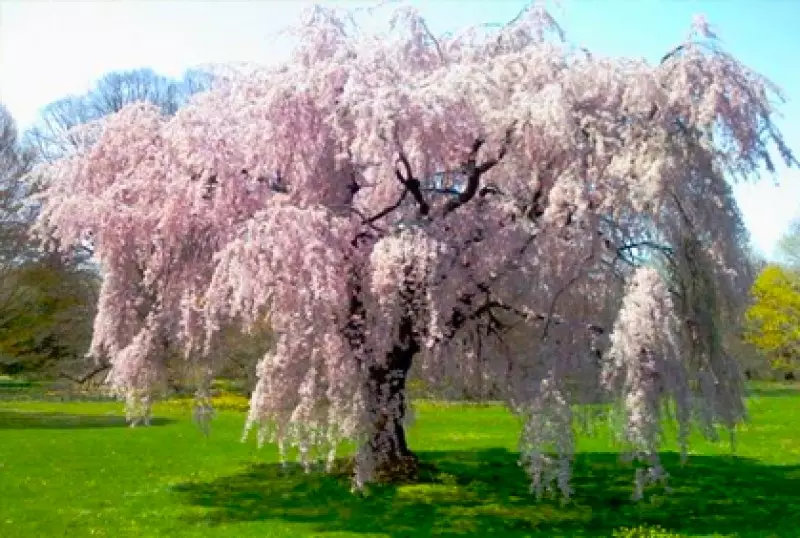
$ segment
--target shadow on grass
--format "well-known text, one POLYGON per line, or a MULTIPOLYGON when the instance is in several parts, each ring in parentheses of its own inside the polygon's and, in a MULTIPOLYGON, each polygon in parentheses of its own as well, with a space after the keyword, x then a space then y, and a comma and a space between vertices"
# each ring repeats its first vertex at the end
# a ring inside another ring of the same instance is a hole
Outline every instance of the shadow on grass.
POLYGON ((671 473, 671 493, 654 488, 642 503, 630 501, 633 469, 619 462, 617 454, 601 453, 580 454, 576 459, 573 485, 576 491, 571 502, 562 506, 558 500, 537 501, 529 494, 527 476, 517 464, 517 454, 501 449, 468 452, 420 452, 424 467, 418 484, 374 486, 366 499, 350 494, 346 476, 305 475, 296 466, 283 471, 277 463, 253 466, 246 472, 207 483, 186 483, 172 488, 191 505, 207 508, 203 515, 187 516, 195 523, 210 524, 277 519, 282 521, 316 524, 320 532, 384 533, 393 536, 526 536, 536 532, 572 536, 610 536, 613 529, 625 526, 659 526, 679 532, 695 534, 734 533, 740 536, 794 536, 800 526, 800 466, 767 466, 743 458, 695 456, 682 468, 675 454, 665 454, 664 461, 671 473))
MULTIPOLYGON (((129 427, 124 417, 109 415, 81 415, 52 412, 28 412, 5 410, 0 410, 0 430, 9 429, 83 429, 102 428, 129 427)), ((175 421, 165 418, 155 417, 150 420, 152 426, 164 425, 175 421)))

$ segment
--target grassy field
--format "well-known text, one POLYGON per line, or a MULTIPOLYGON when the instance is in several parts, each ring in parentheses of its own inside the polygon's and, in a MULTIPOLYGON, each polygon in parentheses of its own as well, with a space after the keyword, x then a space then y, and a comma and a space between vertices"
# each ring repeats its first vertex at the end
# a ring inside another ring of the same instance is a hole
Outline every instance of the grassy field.
POLYGON ((515 419, 500 407, 417 405, 417 424, 410 430, 410 441, 424 462, 434 467, 425 472, 419 484, 374 487, 364 500, 350 495, 346 479, 280 469, 273 446, 258 450, 254 442, 239 443, 244 415, 231 411, 218 413, 211 436, 204 438, 185 412, 166 405, 157 408, 152 428, 126 428, 119 404, 104 402, 68 402, 25 400, 21 390, 0 401, 0 537, 163 536, 167 537, 434 536, 612 536, 620 527, 660 526, 685 536, 800 536, 800 389, 774 385, 757 387, 749 403, 752 421, 739 432, 735 456, 727 443, 714 445, 695 439, 688 466, 681 467, 671 445, 664 459, 671 474, 671 493, 653 490, 641 504, 630 501, 633 470, 620 462, 605 433, 580 439, 575 467, 575 498, 564 507, 557 500, 536 502, 528 492, 528 483, 514 453, 519 427, 515 419))

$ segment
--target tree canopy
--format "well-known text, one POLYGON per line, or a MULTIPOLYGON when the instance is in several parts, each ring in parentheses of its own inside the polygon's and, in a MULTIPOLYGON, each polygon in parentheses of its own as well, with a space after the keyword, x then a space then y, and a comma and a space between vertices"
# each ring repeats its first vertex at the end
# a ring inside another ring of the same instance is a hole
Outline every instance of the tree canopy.
POLYGON ((752 288, 753 303, 747 312, 746 339, 763 352, 773 365, 779 368, 791 368, 800 364, 800 274, 789 269, 776 265, 769 265, 759 275, 752 288))
POLYGON ((720 339, 721 312, 737 313, 752 281, 746 262, 746 233, 727 180, 754 178, 775 147, 788 164, 797 164, 772 121, 777 88, 720 48, 703 19, 696 20, 690 37, 655 66, 638 59, 601 57, 569 45, 553 18, 536 2, 503 28, 481 27, 436 37, 414 9, 404 6, 394 12, 389 30, 363 33, 348 13, 317 7, 295 30, 299 43, 289 63, 230 74, 169 117, 152 105, 136 104, 74 131, 77 152, 52 164, 39 228, 65 245, 91 240, 104 274, 90 350, 111 357, 110 386, 127 400, 130 418, 147 416, 152 396, 165 378, 162 349, 179 341, 199 380, 201 412, 207 384, 224 359, 218 347, 219 328, 234 319, 246 329, 266 314, 277 340, 259 364, 248 422, 265 439, 298 447, 302 462, 333 458, 342 439, 356 442, 355 486, 359 487, 379 469, 413 459, 402 426, 407 417, 406 378, 414 360, 428 383, 458 387, 492 379, 524 424, 520 451, 537 493, 554 484, 568 495, 575 403, 612 400, 622 417, 621 432, 631 452, 649 466, 637 474, 638 487, 664 476, 657 457, 664 406, 674 406, 684 452, 692 423, 713 437, 716 425, 734 426, 744 415, 740 372, 720 339))
POLYGON ((2 306, 0 322, 0 372, 52 377, 66 376, 79 379, 84 377, 85 361, 83 357, 90 339, 99 279, 94 272, 75 264, 63 261, 59 255, 52 255, 37 260, 33 260, 8 272, 0 285, 0 289, 8 298, 2 306))

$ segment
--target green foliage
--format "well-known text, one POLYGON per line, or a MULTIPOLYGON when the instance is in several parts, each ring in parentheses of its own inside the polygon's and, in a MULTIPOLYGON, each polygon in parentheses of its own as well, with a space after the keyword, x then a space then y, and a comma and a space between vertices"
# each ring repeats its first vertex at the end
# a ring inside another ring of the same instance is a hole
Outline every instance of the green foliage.
POLYGON ((220 377, 234 383, 236 387, 230 386, 225 389, 234 392, 240 392, 249 395, 256 382, 255 373, 257 364, 268 350, 274 345, 275 339, 274 335, 267 319, 262 319, 251 328, 249 332, 243 332, 238 324, 234 323, 224 327, 219 335, 219 347, 225 357, 224 368, 216 374, 220 377))
POLYGON ((651 527, 639 526, 634 528, 630 528, 624 527, 614 531, 613 538, 683 538, 683 535, 669 531, 659 526, 651 527))
POLYGON ((81 255, 72 256, 69 260, 43 251, 40 244, 29 235, 29 227, 36 213, 36 203, 30 204, 30 197, 37 189, 36 182, 27 180, 26 175, 31 169, 35 155, 19 143, 16 126, 6 109, 0 105, 0 374, 45 373, 56 363, 81 357, 88 346, 98 277, 81 266, 81 255))
POLYGON ((82 357, 89 345, 98 279, 93 273, 48 260, 26 264, 8 271, 0 285, 7 299, 0 307, 0 373, 12 374, 35 373, 40 375, 55 374, 65 361, 83 362, 82 357))
POLYGON ((752 288, 753 303, 746 314, 745 338, 764 354, 776 368, 791 368, 796 366, 800 360, 800 274, 776 265, 769 265, 761 272, 752 288))
POLYGON ((0 535, 19 538, 50 536, 156 537, 283 537, 326 536, 337 538, 501 536, 515 538, 530 536, 599 537, 737 536, 741 537, 796 536, 800 523, 800 441, 795 418, 800 399, 799 385, 758 384, 750 401, 751 421, 738 432, 737 456, 733 457, 726 447, 692 439, 693 454, 683 468, 672 444, 663 458, 670 476, 671 493, 654 488, 640 504, 629 499, 633 469, 620 466, 611 444, 602 431, 595 437, 580 436, 575 461, 574 498, 564 506, 557 499, 535 502, 517 465, 518 421, 500 406, 441 405, 417 404, 417 422, 409 431, 410 442, 423 462, 418 483, 373 487, 363 499, 350 493, 348 476, 303 472, 297 465, 279 466, 274 445, 259 451, 254 441, 238 443, 244 421, 243 412, 219 410, 207 439, 191 421, 189 411, 158 403, 152 428, 127 428, 119 402, 72 403, 0 401, 0 492, 15 492, 0 501, 0 535))
MULTIPOLYGON (((249 332, 243 331, 240 323, 232 322, 224 326, 218 334, 214 352, 217 356, 217 363, 222 366, 215 372, 216 379, 211 383, 212 394, 221 393, 229 393, 248 397, 255 384, 257 364, 274 343, 274 335, 267 319, 261 319, 249 332)), ((168 384, 171 394, 192 399, 197 387, 197 373, 191 361, 186 361, 182 351, 172 344, 167 350, 166 365, 168 373, 168 384)))

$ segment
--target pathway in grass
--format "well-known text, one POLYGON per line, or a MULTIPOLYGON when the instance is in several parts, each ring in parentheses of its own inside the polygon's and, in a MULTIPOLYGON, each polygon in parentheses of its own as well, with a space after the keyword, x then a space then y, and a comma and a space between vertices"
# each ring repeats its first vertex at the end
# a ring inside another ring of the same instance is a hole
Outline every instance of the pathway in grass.
POLYGON ((739 433, 735 457, 726 442, 715 446, 694 438, 688 466, 681 468, 674 453, 664 458, 671 475, 671 494, 654 490, 642 504, 629 501, 634 472, 618 462, 616 453, 603 431, 593 438, 581 437, 576 463, 574 500, 564 507, 557 501, 534 502, 514 451, 518 432, 517 422, 500 407, 419 405, 410 440, 426 465, 420 484, 374 487, 364 500, 350 494, 346 478, 306 475, 292 467, 284 471, 276 464, 274 448, 257 449, 254 442, 239 444, 243 414, 222 411, 213 424, 212 436, 204 438, 186 415, 163 407, 156 411, 159 418, 151 428, 126 428, 118 404, 0 401, 0 537, 103 536, 201 536, 206 537, 393 536, 609 536, 619 527, 660 526, 688 536, 799 536, 800 529, 800 390, 784 387, 761 387, 750 403, 752 422, 739 433))

